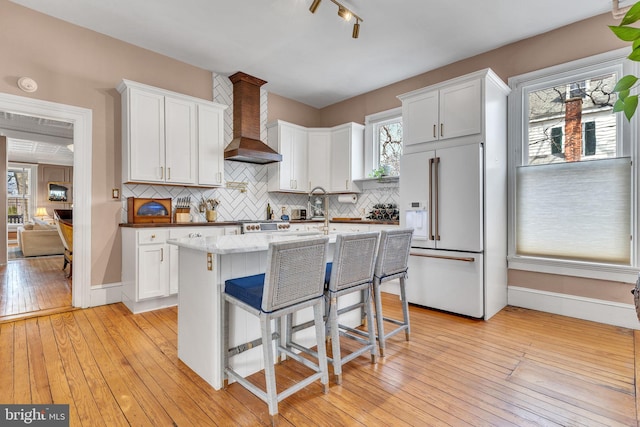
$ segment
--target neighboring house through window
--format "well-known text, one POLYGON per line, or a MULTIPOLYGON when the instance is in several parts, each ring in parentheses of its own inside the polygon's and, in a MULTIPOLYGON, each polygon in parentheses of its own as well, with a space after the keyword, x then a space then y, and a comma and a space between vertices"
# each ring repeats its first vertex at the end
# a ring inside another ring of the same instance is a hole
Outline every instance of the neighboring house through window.
POLYGON ((636 74, 636 65, 624 59, 627 53, 620 50, 516 77, 509 80, 512 91, 509 97, 510 189, 509 264, 511 268, 598 278, 606 277, 603 271, 629 274, 639 265, 636 238, 637 198, 632 195, 632 183, 637 181, 637 170, 633 168, 632 156, 638 155, 632 148, 636 141, 635 121, 630 125, 622 115, 612 113, 615 96, 612 90, 617 80, 626 74, 636 74))

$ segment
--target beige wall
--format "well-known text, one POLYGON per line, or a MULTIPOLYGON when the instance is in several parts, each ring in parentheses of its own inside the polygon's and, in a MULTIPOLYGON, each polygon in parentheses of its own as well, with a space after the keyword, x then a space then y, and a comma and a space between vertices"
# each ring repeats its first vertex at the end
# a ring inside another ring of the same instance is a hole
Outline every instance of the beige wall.
POLYGON ((268 116, 267 121, 270 122, 277 120, 282 120, 302 126, 307 127, 317 127, 320 120, 320 111, 315 108, 299 102, 271 93, 268 93, 268 116))
POLYGON ((121 241, 118 225, 120 221, 120 203, 111 199, 111 189, 121 187, 121 156, 120 97, 115 88, 123 78, 129 79, 210 100, 212 99, 212 77, 209 71, 194 67, 47 16, 4 0, 0 0, 0 34, 2 58, 0 62, 0 92, 87 108, 93 110, 92 212, 92 270, 91 285, 119 282, 121 269, 121 241), (21 91, 15 85, 20 76, 29 76, 38 82, 39 90, 31 95, 21 91))

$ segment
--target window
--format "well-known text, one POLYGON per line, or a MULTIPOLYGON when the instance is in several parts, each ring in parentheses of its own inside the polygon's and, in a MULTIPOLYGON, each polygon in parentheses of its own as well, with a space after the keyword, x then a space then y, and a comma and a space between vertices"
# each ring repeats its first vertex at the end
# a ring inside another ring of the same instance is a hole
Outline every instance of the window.
POLYGON ((599 277, 594 271, 617 268, 621 271, 629 271, 638 264, 636 243, 634 238, 636 211, 632 189, 634 169, 631 155, 635 137, 630 125, 621 115, 612 113, 615 95, 611 92, 617 80, 625 74, 633 73, 635 65, 624 60, 625 52, 617 51, 512 78, 509 82, 512 89, 509 100, 510 116, 510 187, 509 268, 570 274, 586 277, 599 277))
POLYGON ((378 123, 375 127, 376 131, 375 134, 377 138, 376 144, 378 151, 378 166, 387 168, 386 175, 393 176, 399 176, 400 172, 400 158, 402 154, 402 118, 397 118, 390 121, 378 123))
POLYGON ((378 170, 384 169, 384 175, 393 176, 400 176, 400 158, 402 154, 402 113, 401 108, 394 109, 371 115, 365 117, 365 140, 370 142, 365 145, 365 173, 378 170))
POLYGON ((8 166, 7 173, 7 222, 10 224, 20 224, 26 222, 31 216, 31 211, 32 205, 31 200, 32 196, 31 183, 31 166, 24 166, 13 164, 8 166))

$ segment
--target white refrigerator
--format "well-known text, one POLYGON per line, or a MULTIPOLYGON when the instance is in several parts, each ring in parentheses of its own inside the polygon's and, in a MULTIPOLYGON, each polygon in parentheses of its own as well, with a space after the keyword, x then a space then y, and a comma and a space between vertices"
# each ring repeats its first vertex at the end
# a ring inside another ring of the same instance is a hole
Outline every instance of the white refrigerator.
POLYGON ((476 318, 489 318, 506 305, 506 216, 504 166, 497 168, 493 160, 487 168, 486 154, 484 144, 476 142, 461 144, 442 144, 431 150, 406 154, 401 157, 400 204, 401 226, 414 228, 406 289, 408 302, 476 318))

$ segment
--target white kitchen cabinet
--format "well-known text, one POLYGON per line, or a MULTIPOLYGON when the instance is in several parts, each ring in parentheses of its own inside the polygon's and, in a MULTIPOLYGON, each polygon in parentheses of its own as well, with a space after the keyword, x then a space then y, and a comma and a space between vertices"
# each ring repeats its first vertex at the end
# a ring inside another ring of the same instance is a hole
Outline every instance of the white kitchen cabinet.
POLYGON ((224 136, 223 120, 224 108, 214 105, 205 105, 201 104, 197 106, 198 148, 198 184, 208 186, 222 186, 224 183, 224 136))
POLYGON ((223 152, 221 117, 214 116, 216 112, 221 115, 226 106, 123 79, 118 88, 122 98, 122 178, 125 183, 131 182, 210 186, 222 185, 221 168, 223 152), (199 157, 202 170, 200 172, 198 161, 199 157))
POLYGON ((403 142, 405 146, 421 143, 454 138, 482 133, 483 106, 482 99, 482 79, 474 76, 470 77, 466 76, 462 81, 451 81, 440 87, 434 86, 405 94, 398 97, 402 100, 403 116, 403 142))
POLYGON ((364 175, 364 126, 356 123, 348 123, 344 125, 337 126, 331 129, 330 172, 330 179, 329 192, 335 193, 354 192, 360 191, 354 183, 354 179, 361 179, 364 175))
POLYGON ((308 193, 309 189, 308 174, 307 166, 308 160, 308 146, 307 129, 303 127, 281 121, 276 121, 268 126, 268 145, 282 155, 282 161, 274 163, 268 164, 268 191, 274 191, 308 193))
POLYGON ((308 168, 309 190, 319 186, 328 190, 330 187, 330 168, 331 130, 324 129, 308 129, 308 168))
POLYGON ((171 306, 177 304, 178 281, 179 274, 178 267, 179 254, 178 247, 167 243, 167 239, 172 239, 199 235, 204 237, 239 233, 239 226, 196 226, 192 227, 156 227, 139 229, 126 227, 122 228, 122 302, 134 313, 141 312, 171 306))
POLYGON ((194 102, 177 99, 165 96, 164 100, 165 114, 165 168, 164 179, 165 183, 186 184, 195 184, 197 169, 197 149, 196 106, 194 102))

